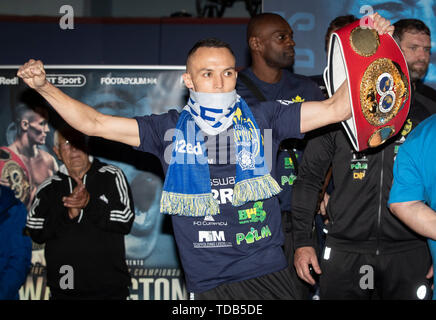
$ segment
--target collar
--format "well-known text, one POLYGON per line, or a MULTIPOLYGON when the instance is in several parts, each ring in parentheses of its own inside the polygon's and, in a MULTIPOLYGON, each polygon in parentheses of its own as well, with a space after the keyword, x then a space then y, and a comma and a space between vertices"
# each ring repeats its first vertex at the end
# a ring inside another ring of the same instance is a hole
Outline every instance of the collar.
MULTIPOLYGON (((65 164, 62 164, 59 168, 59 172, 60 172, 68 176, 70 176, 70 175, 67 168, 66 168, 65 164)), ((91 169, 94 162, 94 157, 90 155, 89 154, 88 158, 91 163, 91 169)))

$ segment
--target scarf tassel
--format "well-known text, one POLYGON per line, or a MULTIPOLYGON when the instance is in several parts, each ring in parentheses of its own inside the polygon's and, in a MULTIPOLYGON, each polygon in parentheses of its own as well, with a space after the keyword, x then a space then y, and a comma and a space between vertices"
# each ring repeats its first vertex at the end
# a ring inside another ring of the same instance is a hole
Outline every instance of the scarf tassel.
POLYGON ((210 215, 215 215, 219 214, 219 206, 217 202, 213 197, 211 193, 205 194, 187 194, 175 193, 166 191, 162 191, 162 195, 160 205, 160 211, 171 215, 190 216, 196 217, 210 215))
POLYGON ((233 191, 233 197, 232 204, 235 206, 240 206, 250 201, 256 201, 270 198, 276 195, 282 191, 281 187, 279 185, 276 181, 270 174, 266 174, 266 175, 259 177, 243 180, 237 183, 236 184, 233 191))

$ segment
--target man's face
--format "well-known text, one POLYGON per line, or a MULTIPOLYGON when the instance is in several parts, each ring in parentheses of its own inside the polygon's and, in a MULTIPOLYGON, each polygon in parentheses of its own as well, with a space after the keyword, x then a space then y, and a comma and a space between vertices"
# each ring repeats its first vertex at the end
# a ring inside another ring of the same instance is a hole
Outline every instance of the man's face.
POLYGON ((261 54, 267 65, 271 67, 280 68, 285 68, 293 65, 295 52, 294 51, 295 42, 293 40, 293 31, 287 22, 282 19, 274 18, 262 24, 259 28, 258 38, 259 38, 261 54))
POLYGON ((218 48, 200 47, 190 56, 187 66, 187 72, 183 76, 184 81, 186 86, 196 92, 215 93, 223 93, 233 91, 236 85, 237 72, 235 70, 235 59, 231 53, 227 48, 218 48))
POLYGON ((27 133, 29 140, 30 144, 45 145, 46 141, 47 134, 50 130, 48 126, 48 122, 47 117, 43 116, 38 113, 33 113, 32 111, 32 115, 28 118, 28 122, 27 133))
MULTIPOLYGON (((359 17, 369 12, 363 6, 371 5, 373 12, 378 12, 379 14, 393 23, 401 19, 415 18, 423 21, 429 28, 432 35, 436 34, 436 0, 346 0, 343 5, 345 12, 349 12, 359 17)), ((436 84, 436 55, 433 55, 430 60, 429 70, 424 81, 436 84)), ((433 39, 432 48, 436 45, 435 41, 433 39)))
POLYGON ((400 45, 403 52, 408 65, 409 71, 412 81, 424 78, 428 68, 430 60, 431 44, 431 40, 429 36, 424 33, 419 32, 415 33, 409 32, 404 32, 400 45))
POLYGON ((90 163, 89 162, 88 154, 83 151, 85 147, 85 141, 83 136, 74 137, 70 140, 66 140, 63 136, 59 135, 58 140, 58 147, 55 146, 53 149, 58 158, 64 163, 69 172, 73 172, 82 171, 88 167, 90 163))

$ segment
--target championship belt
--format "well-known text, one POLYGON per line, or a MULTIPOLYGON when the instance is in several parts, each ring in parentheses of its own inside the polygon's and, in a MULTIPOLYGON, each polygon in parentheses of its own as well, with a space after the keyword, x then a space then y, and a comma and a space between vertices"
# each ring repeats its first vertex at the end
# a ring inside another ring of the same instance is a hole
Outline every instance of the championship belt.
MULTIPOLYGON (((329 96, 332 96, 342 83, 347 79, 352 112, 352 117, 342 123, 356 151, 361 151, 370 147, 376 147, 382 144, 400 130, 408 114, 410 105, 410 84, 408 68, 403 53, 393 38, 389 34, 379 35, 376 30, 360 26, 359 20, 338 30, 331 36, 328 53, 328 63, 324 73, 324 78, 329 96)), ((374 22, 369 18, 369 24, 374 22)))
POLYGON ((21 159, 13 151, 6 147, 0 147, 0 177, 9 181, 10 187, 15 193, 15 197, 25 204, 27 204, 30 198, 30 187, 29 174, 27 169, 21 159))

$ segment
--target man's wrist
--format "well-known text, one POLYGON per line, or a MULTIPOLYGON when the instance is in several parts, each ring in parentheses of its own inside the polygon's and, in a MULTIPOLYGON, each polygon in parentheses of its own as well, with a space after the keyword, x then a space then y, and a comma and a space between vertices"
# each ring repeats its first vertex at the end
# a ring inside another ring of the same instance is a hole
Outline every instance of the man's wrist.
POLYGON ((71 220, 72 220, 78 217, 80 213, 81 209, 73 208, 68 208, 68 215, 70 219, 71 220))
POLYGON ((42 94, 44 93, 48 94, 50 91, 54 86, 46 79, 45 78, 45 83, 42 85, 34 89, 37 91, 42 94))

